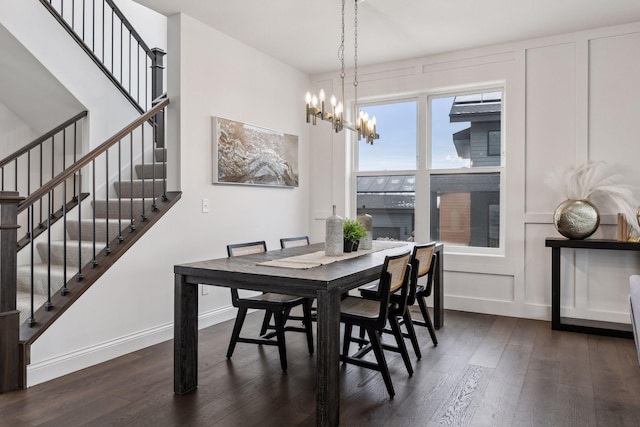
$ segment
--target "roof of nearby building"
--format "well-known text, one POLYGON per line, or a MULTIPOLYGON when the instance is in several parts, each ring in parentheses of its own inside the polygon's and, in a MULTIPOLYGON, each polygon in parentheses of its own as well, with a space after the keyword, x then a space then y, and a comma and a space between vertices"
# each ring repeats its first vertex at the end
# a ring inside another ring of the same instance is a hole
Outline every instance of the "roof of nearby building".
POLYGON ((411 176, 362 176, 357 178, 357 193, 379 193, 383 192, 388 193, 400 193, 415 192, 415 176, 409 175, 411 176))
POLYGON ((469 117, 473 117, 473 121, 492 120, 494 116, 499 115, 501 111, 501 92, 492 92, 488 93, 456 96, 452 105, 449 115, 451 122, 470 121, 469 117), (482 118, 483 115, 487 115, 489 117, 482 118))
POLYGON ((413 210, 415 206, 415 194, 399 193, 401 194, 358 194, 358 203, 360 207, 364 204, 366 212, 370 212, 379 209, 383 209, 387 210, 390 209, 396 210, 403 209, 413 210))

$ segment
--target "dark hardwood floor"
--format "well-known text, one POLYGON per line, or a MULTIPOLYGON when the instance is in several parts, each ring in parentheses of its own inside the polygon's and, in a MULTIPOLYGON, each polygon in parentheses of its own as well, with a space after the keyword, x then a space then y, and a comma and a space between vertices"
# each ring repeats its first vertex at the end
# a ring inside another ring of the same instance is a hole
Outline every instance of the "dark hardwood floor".
MULTIPOLYGON (((640 426, 640 371, 633 340, 551 331, 549 322, 447 311, 445 325, 438 333, 439 346, 433 347, 425 328, 417 328, 423 359, 414 363, 415 374, 409 379, 399 354, 387 353, 396 395, 389 401, 380 373, 343 364, 341 378, 341 426, 405 426, 640 426)), ((277 348, 239 343, 231 361, 225 358, 232 321, 200 331, 199 386, 198 391, 182 396, 173 395, 172 340, 25 390, 0 395, 0 426, 262 426, 315 426, 315 359, 307 354, 304 334, 288 333, 287 338, 289 368, 287 373, 281 372, 277 348)), ((259 329, 261 315, 248 315, 245 328, 259 329)))

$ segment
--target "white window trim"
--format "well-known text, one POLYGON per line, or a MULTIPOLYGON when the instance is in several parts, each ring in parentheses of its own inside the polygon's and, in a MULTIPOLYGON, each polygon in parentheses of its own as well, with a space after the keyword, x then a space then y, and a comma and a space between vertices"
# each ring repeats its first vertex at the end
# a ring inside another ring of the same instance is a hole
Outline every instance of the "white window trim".
POLYGON ((506 89, 505 82, 487 84, 479 84, 467 87, 463 90, 438 90, 420 93, 413 96, 399 96, 395 98, 388 96, 381 98, 371 98, 358 106, 366 110, 366 105, 375 105, 395 103, 417 100, 417 111, 416 170, 359 171, 359 155, 358 151, 360 143, 353 137, 347 138, 352 148, 352 168, 349 200, 354 212, 357 207, 357 177, 362 176, 414 175, 416 179, 415 210, 415 231, 416 241, 428 241, 430 226, 430 176, 450 174, 500 173, 500 244, 499 248, 446 245, 446 252, 464 255, 476 255, 505 258, 506 241, 506 162, 505 135, 506 111, 505 107, 506 89), (491 91, 501 92, 502 96, 500 156, 501 160, 501 166, 449 169, 431 169, 431 99, 455 96, 491 91))

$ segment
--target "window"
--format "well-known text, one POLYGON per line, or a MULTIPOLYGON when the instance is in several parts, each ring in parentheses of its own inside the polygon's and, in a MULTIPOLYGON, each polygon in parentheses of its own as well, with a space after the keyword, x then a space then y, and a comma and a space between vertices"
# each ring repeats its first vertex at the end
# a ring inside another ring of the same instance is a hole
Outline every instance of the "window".
POLYGON ((500 182, 501 152, 502 92, 487 92, 434 98, 430 98, 431 149, 430 188, 430 234, 432 238, 452 245, 478 247, 500 247, 500 182))
POLYGON ((415 213, 415 175, 379 175, 377 176, 360 176, 357 180, 357 197, 358 215, 364 211, 372 216, 373 227, 372 231, 374 239, 413 241, 414 235, 415 213))
POLYGON ((367 113, 377 117, 379 138, 373 145, 361 144, 358 150, 358 167, 356 196, 357 214, 364 210, 373 217, 373 239, 380 239, 412 241, 414 237, 415 223, 415 183, 417 136, 418 132, 417 121, 418 102, 415 100, 365 106, 367 113), (397 174, 401 170, 409 173, 397 174))
POLYGON ((416 99, 360 106, 370 114, 376 116, 381 138, 370 145, 359 143, 356 150, 356 202, 359 214, 363 207, 373 218, 373 237, 400 240, 441 240, 450 247, 499 248, 501 244, 501 186, 503 177, 502 112, 502 89, 435 96, 419 95, 416 99), (427 123, 428 131, 420 133, 418 123, 427 123), (417 119, 422 116, 428 119, 423 122, 417 119), (420 235, 416 236, 416 223, 418 228, 420 235))
POLYGON ((400 102, 372 105, 366 106, 366 110, 370 117, 375 116, 377 121, 377 132, 382 136, 372 144, 361 147, 359 151, 358 166, 359 171, 416 170, 417 111, 417 101, 400 102))

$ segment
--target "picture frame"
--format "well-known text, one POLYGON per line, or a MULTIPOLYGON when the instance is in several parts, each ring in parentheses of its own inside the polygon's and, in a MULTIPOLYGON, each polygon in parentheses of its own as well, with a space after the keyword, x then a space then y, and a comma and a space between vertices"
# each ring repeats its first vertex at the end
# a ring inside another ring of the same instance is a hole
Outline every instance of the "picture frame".
POLYGON ((299 185, 298 137, 293 135, 220 117, 214 115, 212 119, 213 135, 213 184, 227 184, 293 188, 299 185))

